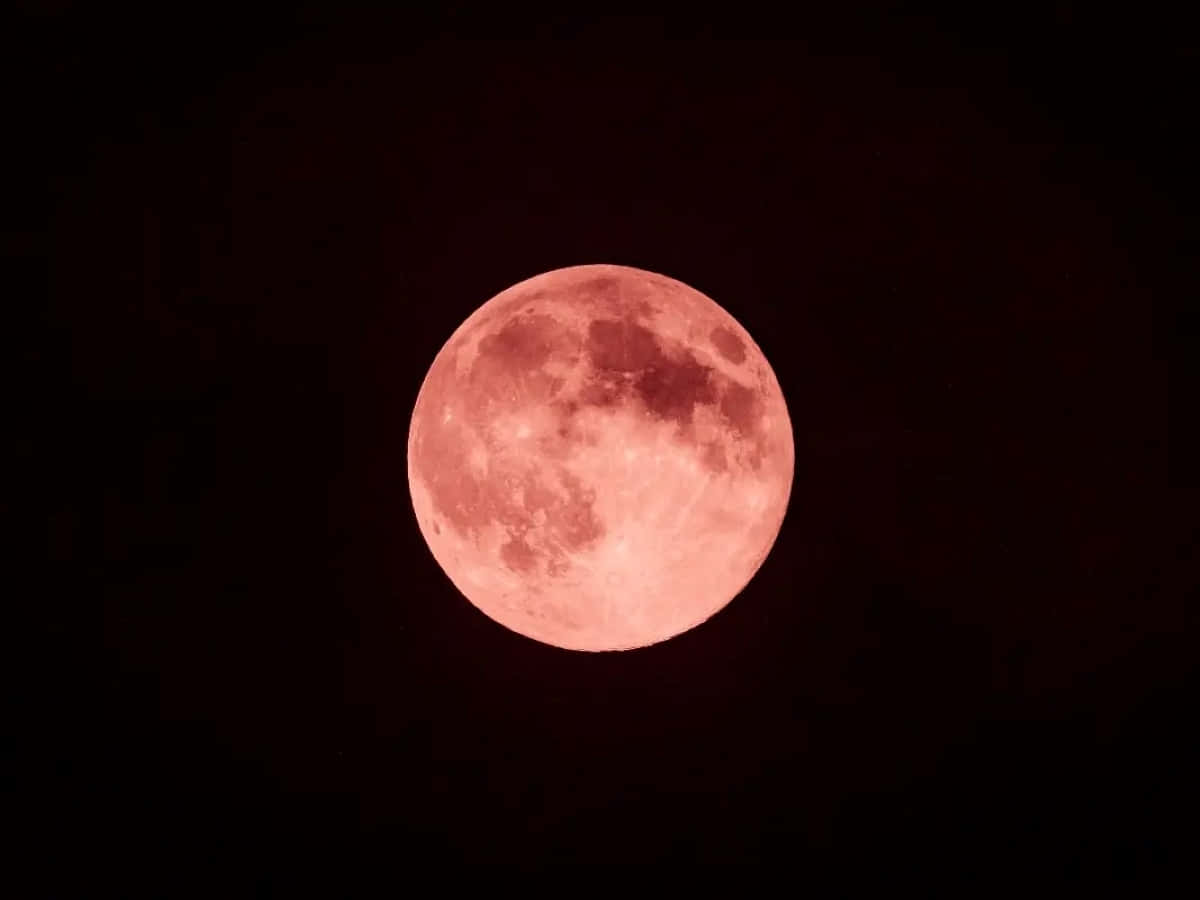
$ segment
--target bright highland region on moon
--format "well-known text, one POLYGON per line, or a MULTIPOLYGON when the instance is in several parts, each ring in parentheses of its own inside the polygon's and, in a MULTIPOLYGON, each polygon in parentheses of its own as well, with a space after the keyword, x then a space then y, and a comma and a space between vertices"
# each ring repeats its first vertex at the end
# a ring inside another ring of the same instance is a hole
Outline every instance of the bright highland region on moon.
POLYGON ((714 301, 677 280, 627 266, 586 265, 551 271, 514 285, 481 306, 458 328, 436 357, 421 388, 411 421, 408 449, 408 480, 419 527, 437 563, 466 598, 488 616, 515 632, 558 647, 593 651, 638 648, 670 638, 708 619, 742 590, 766 557, 780 529, 792 485, 794 451, 789 416, 774 372, 748 333, 714 301))

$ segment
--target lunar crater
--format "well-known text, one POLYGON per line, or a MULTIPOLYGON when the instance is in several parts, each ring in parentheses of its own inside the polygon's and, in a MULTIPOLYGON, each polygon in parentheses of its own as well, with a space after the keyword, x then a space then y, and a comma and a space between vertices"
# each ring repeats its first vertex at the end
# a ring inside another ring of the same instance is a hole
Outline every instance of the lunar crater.
POLYGON ((744 346, 739 338, 728 329, 722 326, 716 326, 710 333, 710 340, 724 358, 735 365, 740 364, 745 360, 746 355, 744 346))

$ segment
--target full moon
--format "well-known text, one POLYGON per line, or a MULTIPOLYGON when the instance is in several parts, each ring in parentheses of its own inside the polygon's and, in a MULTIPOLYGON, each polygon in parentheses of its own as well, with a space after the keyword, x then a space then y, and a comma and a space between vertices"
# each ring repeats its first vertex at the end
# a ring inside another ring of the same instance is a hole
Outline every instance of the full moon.
POLYGON ((518 283, 485 302, 456 330, 434 359, 418 394, 408 434, 408 479, 418 526, 437 563, 467 600, 492 619, 515 632, 556 647, 590 651, 625 650, 661 642, 706 621, 735 597, 757 572, 779 534, 792 486, 794 450, 789 414, 776 376, 756 343, 731 315, 701 292, 664 275, 618 265, 582 265, 548 272, 518 283))

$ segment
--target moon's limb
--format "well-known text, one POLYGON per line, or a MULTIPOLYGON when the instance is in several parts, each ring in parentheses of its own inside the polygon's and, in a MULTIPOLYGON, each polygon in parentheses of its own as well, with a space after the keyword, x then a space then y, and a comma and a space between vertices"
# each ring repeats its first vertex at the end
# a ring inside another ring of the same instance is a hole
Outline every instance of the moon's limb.
POLYGON ((503 292, 471 315, 439 353, 420 391, 410 432, 408 473, 419 525, 438 563, 472 603, 509 628, 548 643, 575 649, 618 649, 654 643, 694 626, 726 604, 753 575, 776 537, 790 493, 794 452, 786 407, 770 366, 745 330, 705 295, 663 276, 617 266, 581 266, 540 275, 503 292))

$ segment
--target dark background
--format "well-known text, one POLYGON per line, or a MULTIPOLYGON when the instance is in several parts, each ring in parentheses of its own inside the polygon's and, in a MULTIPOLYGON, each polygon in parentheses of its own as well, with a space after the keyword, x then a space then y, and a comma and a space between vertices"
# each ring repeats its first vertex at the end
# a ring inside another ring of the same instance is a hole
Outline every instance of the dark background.
POLYGON ((9 243, 9 261, 50 296, 33 310, 37 339, 22 342, 17 472, 33 503, 22 540, 41 572, 29 598, 50 648, 15 687, 38 749, 13 777, 32 797, 20 831, 52 870, 75 867, 115 884, 150 865, 186 874, 212 862, 271 872, 451 861, 755 861, 937 871, 955 863, 998 872, 1029 863, 1066 871, 1139 876, 1179 860, 1194 836, 1194 678, 1178 562, 1190 549, 1168 515, 1168 370, 1180 326, 1177 302, 1197 290, 1185 184, 1196 48, 1176 22, 1100 19, 1067 3, 1030 18, 876 13, 785 23, 610 16, 600 21, 331 11, 317 5, 223 17, 28 4, 9 40, 18 67, 10 145, 23 155, 12 203, 29 212, 9 243), (496 291, 547 269, 597 261, 662 271, 711 295, 745 325, 772 361, 790 407, 797 451, 792 503, 773 552, 744 594, 704 626, 650 650, 590 656, 542 646, 496 626, 458 595, 429 555, 412 517, 404 470, 408 419, 425 370, 454 327, 496 291))

